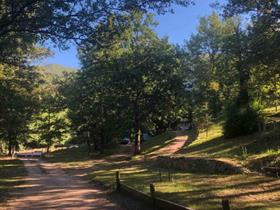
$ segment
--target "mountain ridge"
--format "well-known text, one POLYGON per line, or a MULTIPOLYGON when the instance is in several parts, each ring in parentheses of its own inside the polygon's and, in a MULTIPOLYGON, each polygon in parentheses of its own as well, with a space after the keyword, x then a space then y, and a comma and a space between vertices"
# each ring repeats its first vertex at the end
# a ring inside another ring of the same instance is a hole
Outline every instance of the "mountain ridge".
POLYGON ((37 66, 45 72, 52 75, 57 76, 61 76, 64 74, 62 73, 67 73, 76 72, 78 69, 70 67, 68 67, 58 64, 46 64, 48 65, 43 65, 37 66))

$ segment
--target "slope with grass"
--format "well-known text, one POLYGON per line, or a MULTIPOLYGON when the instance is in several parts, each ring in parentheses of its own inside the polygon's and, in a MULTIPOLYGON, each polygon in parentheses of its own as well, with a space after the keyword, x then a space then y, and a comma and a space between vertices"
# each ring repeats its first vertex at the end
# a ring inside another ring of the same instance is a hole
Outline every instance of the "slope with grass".
MULTIPOLYGON (((196 157, 213 158, 228 161, 232 161, 243 165, 248 167, 259 171, 262 167, 270 164, 276 165, 280 162, 279 158, 280 152, 280 128, 260 133, 255 133, 251 135, 225 139, 223 135, 222 123, 218 123, 210 126, 208 133, 204 132, 200 132, 198 136, 194 142, 181 150, 179 153, 184 156, 191 157, 196 157)), ((265 113, 267 121, 274 120, 279 114, 273 109, 268 109, 265 113)))
MULTIPOLYGON (((98 170, 93 171, 88 175, 94 180, 100 181, 111 188, 114 184, 114 178, 116 170, 121 172, 121 180, 125 183, 147 193, 149 192, 149 184, 152 183, 156 186, 157 195, 161 197, 198 210, 207 209, 221 209, 221 199, 230 199, 232 209, 277 209, 280 204, 279 200, 280 192, 280 180, 256 174, 235 174, 231 175, 215 174, 210 174, 206 171, 203 173, 188 173, 183 171, 175 170, 171 170, 171 180, 169 180, 168 170, 161 168, 156 164, 148 160, 144 162, 136 161, 117 161, 104 163, 95 165, 98 170)), ((245 157, 240 146, 235 148, 234 144, 255 142, 249 136, 238 139, 237 143, 232 139, 226 143, 222 141, 221 125, 217 124, 211 128, 207 137, 205 133, 200 133, 198 137, 192 132, 188 133, 193 142, 184 148, 178 156, 195 156, 209 158, 209 157, 222 159, 227 159, 235 161, 242 161, 245 157)), ((152 149, 151 153, 156 152, 152 149)), ((168 144, 172 143, 171 139, 168 144)))
MULTIPOLYGON (((56 160, 62 159, 57 164, 69 171, 73 171, 87 168, 86 172, 88 177, 95 182, 101 183, 107 187, 114 188, 115 182, 115 172, 120 170, 121 176, 121 181, 135 188, 148 193, 149 189, 149 184, 155 184, 157 196, 198 210, 207 209, 221 209, 221 199, 229 199, 233 209, 253 209, 276 210, 280 205, 280 180, 272 177, 268 177, 258 174, 234 174, 230 175, 216 174, 210 174, 206 171, 203 173, 189 173, 185 171, 175 170, 167 170, 158 166, 155 160, 138 157, 130 159, 118 159, 113 156, 97 157, 93 156, 87 159, 70 159, 69 162, 62 161, 63 152, 61 157, 56 160), (168 174, 172 174, 170 180, 168 174)), ((191 130, 188 134, 188 140, 183 148, 173 156, 179 156, 207 158, 214 158, 233 161, 245 164, 249 159, 271 154, 272 148, 278 147, 275 141, 268 142, 264 144, 262 137, 257 134, 231 139, 224 139, 222 135, 222 124, 215 124, 209 129, 208 136, 203 131, 198 135, 191 130)), ((165 133, 146 142, 142 145, 143 151, 142 156, 148 156, 169 147, 175 140, 172 135, 165 133)), ((267 132, 264 136, 271 135, 267 132)), ((272 150, 277 154, 277 150, 272 150)))

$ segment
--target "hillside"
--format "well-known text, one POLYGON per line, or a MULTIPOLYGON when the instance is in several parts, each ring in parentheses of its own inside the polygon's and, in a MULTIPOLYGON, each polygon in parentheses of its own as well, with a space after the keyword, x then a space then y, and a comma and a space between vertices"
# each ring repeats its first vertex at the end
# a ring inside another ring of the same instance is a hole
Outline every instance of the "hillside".
POLYGON ((69 67, 66 67, 62 65, 58 64, 48 64, 43 66, 38 66, 42 69, 47 73, 55 76, 62 76, 64 72, 68 73, 77 71, 77 69, 69 67))

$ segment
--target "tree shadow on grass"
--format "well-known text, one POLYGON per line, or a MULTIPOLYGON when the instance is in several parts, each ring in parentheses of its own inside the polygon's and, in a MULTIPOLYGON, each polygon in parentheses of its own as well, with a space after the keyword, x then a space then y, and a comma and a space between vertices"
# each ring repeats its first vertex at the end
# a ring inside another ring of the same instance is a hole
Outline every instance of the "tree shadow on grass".
POLYGON ((280 183, 276 184, 271 182, 271 188, 264 189, 260 187, 256 189, 253 187, 259 186, 270 183, 270 181, 260 180, 245 181, 244 183, 237 182, 233 183, 229 186, 221 184, 216 185, 208 181, 207 177, 200 177, 200 179, 205 179, 206 181, 194 186, 195 181, 190 181, 186 183, 186 189, 181 189, 177 191, 171 192, 158 192, 157 194, 161 197, 181 204, 185 206, 192 207, 195 209, 220 209, 222 199, 229 199, 234 209, 266 209, 263 207, 268 207, 280 205, 280 199, 275 199, 271 202, 270 198, 266 200, 262 200, 262 195, 269 195, 272 193, 280 193, 280 183), (259 197, 255 199, 254 197, 259 197))
MULTIPOLYGON (((273 135, 278 131, 276 130, 271 133, 266 133, 262 134, 256 133, 251 135, 234 138, 227 138, 223 137, 223 136, 211 139, 200 144, 192 145, 187 145, 184 149, 180 150, 179 154, 192 155, 205 155, 208 157, 221 157, 242 158, 243 155, 248 155, 246 156, 264 153, 272 149, 277 149, 280 147, 280 143, 279 139, 280 135, 273 135), (246 154, 244 154, 244 150, 246 147, 246 154)), ((192 142, 196 140, 194 135, 192 142)))
POLYGON ((24 183, 23 179, 26 175, 26 171, 21 161, 17 159, 10 159, 2 158, 4 159, 0 159, 0 203, 3 203, 8 197, 10 192, 18 187, 24 183))

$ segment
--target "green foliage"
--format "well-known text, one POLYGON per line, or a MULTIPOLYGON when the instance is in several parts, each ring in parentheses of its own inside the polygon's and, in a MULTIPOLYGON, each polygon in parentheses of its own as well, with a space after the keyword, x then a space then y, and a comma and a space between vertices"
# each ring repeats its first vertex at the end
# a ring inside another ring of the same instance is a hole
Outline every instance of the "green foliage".
POLYGON ((229 55, 226 43, 229 37, 234 33, 234 29, 237 21, 233 18, 222 20, 214 11, 210 16, 204 17, 200 19, 197 33, 192 36, 185 46, 186 50, 186 80, 193 84, 190 92, 191 96, 191 99, 195 105, 194 113, 194 117, 202 115, 199 113, 206 108, 203 107, 207 104, 207 110, 208 114, 214 117, 218 116, 224 107, 225 102, 235 97, 236 97, 238 79, 236 70, 234 67, 235 61, 235 57, 229 55))
MULTIPOLYGON (((98 34, 98 28, 95 27, 106 22, 109 16, 115 16, 119 22, 125 25, 127 20, 125 15, 136 11, 140 11, 146 13, 152 9, 160 13, 164 13, 170 10, 171 5, 176 4, 186 6, 190 5, 190 0, 170 0, 162 1, 158 0, 141 2, 128 0, 93 1, 83 0, 63 0, 59 1, 47 0, 43 1, 17 0, 4 0, 0 2, 0 62, 12 64, 22 63, 23 59, 17 59, 19 54, 18 51, 23 51, 31 48, 29 44, 41 44, 47 41, 52 41, 55 45, 63 48, 67 48, 67 43, 70 39, 77 43, 87 39, 91 34, 98 34)), ((110 34, 119 33, 117 29, 110 34)), ((96 36, 94 40, 97 43, 99 41, 96 36)))
POLYGON ((262 122, 261 121, 260 116, 260 109, 256 106, 246 106, 238 104, 232 104, 227 107, 226 112, 226 118, 224 126, 224 136, 230 138, 238 136, 247 135, 257 131, 258 127, 258 123, 262 122))
MULTIPOLYGON (((38 145, 46 146, 48 151, 51 146, 56 143, 60 144, 64 143, 69 139, 71 135, 69 131, 70 122, 67 116, 67 111, 61 102, 61 98, 59 94, 57 89, 59 80, 63 80, 64 76, 63 70, 68 69, 61 66, 58 68, 54 65, 51 66, 55 68, 50 72, 45 69, 38 69, 41 74, 44 83, 41 84, 37 91, 39 98, 38 112, 32 116, 32 121, 29 125, 30 132, 29 137, 29 142, 36 141, 38 145)), ((72 72, 72 69, 67 71, 72 72)))
POLYGON ((20 142, 24 141, 28 131, 27 124, 32 119, 32 114, 36 112, 38 104, 38 98, 36 94, 35 95, 35 90, 39 83, 39 75, 33 68, 29 67, 25 67, 21 68, 13 66, 3 65, 0 64, 0 96, 1 100, 0 109, 0 138, 5 140, 9 146, 9 153, 11 154, 13 149, 18 147, 20 142))
POLYGON ((69 109, 69 115, 73 125, 78 132, 82 133, 86 131, 90 131, 90 137, 98 149, 114 138, 119 138, 126 134, 134 136, 137 147, 140 147, 140 139, 141 131, 148 131, 154 133, 161 132, 167 129, 171 121, 176 120, 177 114, 182 104, 178 99, 182 96, 183 90, 179 55, 177 50, 174 46, 170 45, 166 39, 159 39, 151 28, 155 25, 151 15, 144 16, 140 13, 136 13, 132 16, 128 16, 129 24, 125 31, 118 36, 111 37, 109 31, 119 27, 119 23, 113 17, 104 25, 99 25, 100 33, 100 39, 107 40, 110 45, 105 47, 97 43, 87 43, 79 50, 82 67, 82 71, 75 76, 70 78, 61 89, 69 109))

